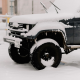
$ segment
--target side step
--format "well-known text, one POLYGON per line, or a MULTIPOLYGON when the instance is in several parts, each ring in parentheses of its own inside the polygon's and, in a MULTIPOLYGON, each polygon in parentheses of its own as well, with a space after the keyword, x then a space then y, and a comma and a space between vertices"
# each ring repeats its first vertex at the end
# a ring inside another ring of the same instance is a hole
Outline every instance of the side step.
POLYGON ((72 48, 70 49, 73 49, 80 48, 80 45, 67 45, 67 46, 72 48))
POLYGON ((65 54, 66 53, 67 54, 71 52, 80 48, 80 45, 67 45, 65 51, 64 49, 65 52, 61 54, 65 54))

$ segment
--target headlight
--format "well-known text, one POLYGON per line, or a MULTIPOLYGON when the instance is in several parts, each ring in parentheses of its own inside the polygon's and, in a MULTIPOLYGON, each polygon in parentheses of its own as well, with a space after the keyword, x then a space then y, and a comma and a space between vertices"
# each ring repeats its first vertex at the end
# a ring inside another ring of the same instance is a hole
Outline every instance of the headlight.
POLYGON ((19 25, 20 24, 16 23, 9 22, 9 26, 12 27, 18 27, 19 25))
POLYGON ((13 23, 13 27, 18 27, 20 25, 17 23, 13 23))
POLYGON ((9 26, 12 26, 14 24, 11 22, 9 22, 9 26))

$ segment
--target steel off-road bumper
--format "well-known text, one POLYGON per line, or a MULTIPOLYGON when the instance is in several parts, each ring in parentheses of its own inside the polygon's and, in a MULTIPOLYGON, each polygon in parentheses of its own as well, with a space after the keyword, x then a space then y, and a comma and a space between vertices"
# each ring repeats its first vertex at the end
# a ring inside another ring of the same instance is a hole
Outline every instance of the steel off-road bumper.
POLYGON ((20 41, 21 43, 22 39, 13 37, 7 36, 3 38, 5 42, 11 43, 15 45, 14 46, 17 48, 20 48, 20 44, 21 46, 20 41))

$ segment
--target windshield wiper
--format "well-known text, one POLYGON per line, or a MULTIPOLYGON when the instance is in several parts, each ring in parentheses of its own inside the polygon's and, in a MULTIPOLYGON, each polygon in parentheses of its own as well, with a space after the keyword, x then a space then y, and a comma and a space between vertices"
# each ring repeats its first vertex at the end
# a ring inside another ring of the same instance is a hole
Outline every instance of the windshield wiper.
POLYGON ((57 9, 62 10, 60 9, 54 4, 52 4, 54 3, 50 1, 50 3, 54 6, 57 13, 58 13, 57 9))
POLYGON ((41 2, 40 2, 44 9, 45 9, 46 13, 48 13, 47 9, 43 3, 41 2))

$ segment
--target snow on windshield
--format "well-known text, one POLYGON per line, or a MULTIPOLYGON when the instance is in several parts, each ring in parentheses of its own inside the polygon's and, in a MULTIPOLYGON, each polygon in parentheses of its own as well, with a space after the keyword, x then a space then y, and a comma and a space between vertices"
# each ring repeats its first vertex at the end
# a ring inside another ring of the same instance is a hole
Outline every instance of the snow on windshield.
MULTIPOLYGON (((78 12, 80 11, 80 0, 55 0, 54 3, 57 7, 58 6, 61 10, 57 10, 60 12, 58 13, 66 12, 71 12, 71 13, 75 12, 73 13, 78 12)), ((52 5, 48 10, 48 12, 52 12, 56 13, 55 7, 52 5)))

